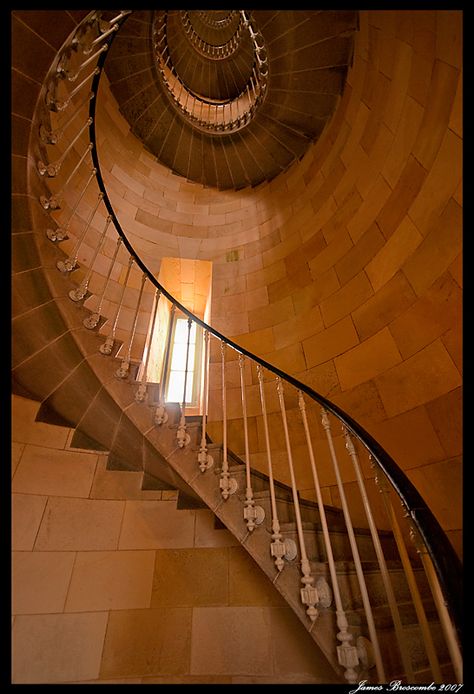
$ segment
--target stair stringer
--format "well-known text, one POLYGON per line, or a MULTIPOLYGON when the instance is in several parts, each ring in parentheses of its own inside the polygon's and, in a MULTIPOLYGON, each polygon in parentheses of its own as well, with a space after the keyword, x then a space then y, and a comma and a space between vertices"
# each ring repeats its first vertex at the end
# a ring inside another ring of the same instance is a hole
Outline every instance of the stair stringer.
MULTIPOLYGON (((220 491, 217 465, 202 473, 197 462, 197 435, 200 428, 196 426, 186 427, 192 438, 188 446, 181 448, 177 445, 176 434, 172 427, 155 427, 146 434, 148 438, 166 461, 200 497, 208 507, 245 549, 273 584, 302 623, 342 683, 346 683, 337 659, 336 646, 337 627, 333 608, 321 609, 316 622, 311 622, 300 600, 301 577, 297 561, 286 562, 282 571, 278 572, 270 555, 271 532, 268 528, 269 518, 251 532, 247 528, 243 518, 242 489, 224 500, 220 491)), ((146 473, 153 475, 153 469, 145 469, 146 473)))

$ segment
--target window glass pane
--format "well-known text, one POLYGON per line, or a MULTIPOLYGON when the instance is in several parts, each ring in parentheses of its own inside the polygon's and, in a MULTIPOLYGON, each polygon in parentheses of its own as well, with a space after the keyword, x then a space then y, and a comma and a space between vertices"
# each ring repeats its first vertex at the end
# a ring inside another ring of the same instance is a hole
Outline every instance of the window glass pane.
MULTIPOLYGON (((186 358, 187 344, 174 344, 171 362, 171 370, 180 370, 184 371, 186 367, 186 358)), ((195 345, 189 344, 188 365, 188 372, 194 370, 194 365, 195 345)))
MULTIPOLYGON (((184 387, 184 372, 178 371, 171 371, 169 378, 167 401, 176 402, 182 402, 184 387)), ((188 373, 186 388, 186 402, 189 403, 192 399, 193 375, 192 373, 188 373)))

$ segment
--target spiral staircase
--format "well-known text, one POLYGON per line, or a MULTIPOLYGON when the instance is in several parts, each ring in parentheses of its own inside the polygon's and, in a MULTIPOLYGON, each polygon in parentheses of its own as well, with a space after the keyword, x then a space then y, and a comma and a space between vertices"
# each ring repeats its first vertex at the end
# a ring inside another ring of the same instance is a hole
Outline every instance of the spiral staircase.
MULTIPOLYGON (((143 488, 178 489, 178 508, 207 507, 237 538, 287 601, 342 681, 460 681, 459 658, 455 624, 459 614, 457 559, 430 512, 388 456, 359 425, 328 400, 215 331, 169 295, 150 273, 120 227, 102 177, 94 126, 96 93, 102 68, 120 110, 134 134, 163 166, 191 181, 222 190, 259 186, 291 167, 320 136, 340 100, 357 30, 357 11, 253 11, 247 15, 236 11, 197 12, 136 10, 85 15, 64 45, 59 39, 35 120, 45 128, 50 115, 66 108, 58 92, 70 77, 73 89, 91 68, 91 97, 73 96, 77 115, 88 109, 75 157, 82 152, 81 142, 90 137, 94 146, 89 149, 99 193, 97 206, 104 204, 108 215, 100 247, 112 219, 122 245, 152 287, 144 295, 150 321, 153 296, 164 296, 210 334, 222 346, 222 384, 226 376, 225 344, 233 363, 251 362, 253 387, 260 388, 263 416, 275 375, 284 428, 287 433, 283 390, 306 422, 303 396, 323 410, 323 427, 335 465, 330 419, 343 425, 345 444, 356 471, 367 446, 370 460, 378 464, 381 489, 389 482, 396 488, 412 521, 418 552, 410 550, 408 575, 398 527, 371 533, 370 526, 348 526, 346 509, 321 504, 321 497, 303 499, 296 487, 274 480, 270 460, 268 473, 253 469, 228 447, 225 430, 222 442, 214 443, 206 432, 207 409, 186 417, 185 403, 167 406, 166 418, 157 420, 157 410, 163 406, 161 389, 141 375, 144 353, 131 355, 135 323, 129 340, 116 339, 115 329, 121 306, 117 299, 106 316, 93 304, 98 295, 88 290, 88 267, 76 262, 83 237, 73 215, 55 219, 48 170, 56 142, 31 135, 28 180, 29 209, 13 208, 14 223, 33 230, 15 238, 14 270, 35 266, 34 272, 14 280, 14 303, 20 314, 13 336, 13 391, 41 402, 37 420, 74 428, 73 446, 108 452, 108 469, 143 472, 143 488), (263 66, 260 98, 247 97, 248 111, 226 120, 222 105, 243 98, 258 55, 263 66), (183 107, 182 90, 207 105, 194 120, 183 107), (164 79, 160 39, 165 31, 173 71, 164 79), (451 601, 449 617, 437 598, 435 574, 451 601), (93 330, 83 328, 97 312, 99 319, 93 330), (110 350, 102 349, 104 336, 110 341, 110 350), (39 305, 41 310, 30 315, 27 308, 39 305), (438 551, 433 568, 431 552, 438 551), (201 117, 207 107, 209 119, 201 117)), ((70 145, 63 144, 60 160, 66 161, 70 145)), ((225 388, 223 384, 223 417, 225 426, 225 388)), ((245 426, 245 395, 241 396, 245 426)), ((292 457, 287 435, 287 455, 292 457)))

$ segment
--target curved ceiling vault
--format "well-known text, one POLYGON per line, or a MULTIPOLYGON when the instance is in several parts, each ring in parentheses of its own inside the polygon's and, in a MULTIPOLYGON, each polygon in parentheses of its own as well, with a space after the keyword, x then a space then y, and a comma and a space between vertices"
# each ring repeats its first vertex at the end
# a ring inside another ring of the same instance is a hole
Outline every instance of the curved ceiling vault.
POLYGON ((274 177, 304 155, 310 145, 318 139, 334 112, 344 88, 348 68, 351 63, 358 13, 354 11, 257 10, 245 13, 251 22, 252 32, 242 20, 240 11, 165 11, 135 10, 126 21, 113 42, 105 63, 105 70, 122 114, 128 122, 132 131, 159 162, 189 180, 223 190, 255 186, 274 177), (264 91, 249 115, 235 131, 204 129, 188 118, 171 95, 157 57, 157 42, 166 42, 166 63, 172 65, 174 81, 189 98, 210 99, 212 103, 221 105, 233 99, 234 108, 238 94, 255 92, 255 67, 265 60, 264 91))

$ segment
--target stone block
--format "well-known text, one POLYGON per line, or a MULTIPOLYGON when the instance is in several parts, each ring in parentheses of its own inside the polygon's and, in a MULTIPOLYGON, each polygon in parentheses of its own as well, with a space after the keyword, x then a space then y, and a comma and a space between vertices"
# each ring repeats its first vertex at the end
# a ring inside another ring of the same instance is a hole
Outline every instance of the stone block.
POLYGON ((119 549, 151 549, 192 547, 194 540, 194 512, 189 510, 177 510, 175 501, 126 501, 125 510, 120 534, 119 549))
POLYGON ((373 378, 401 362, 402 358, 388 328, 384 328, 377 333, 335 359, 335 364, 342 390, 347 390, 373 378))
POLYGON ((12 638, 13 663, 12 668, 12 683, 17 684, 51 684, 90 680, 98 677, 107 622, 107 612, 78 614, 22 615, 16 616, 12 638))
POLYGON ((441 341, 438 339, 408 359, 397 365, 375 378, 375 382, 387 414, 391 417, 428 402, 452 390, 461 384, 461 376, 441 341))
POLYGON ((33 549, 36 537, 38 532, 47 502, 47 496, 41 496, 15 493, 12 497, 12 550, 18 550, 29 551, 33 549))
POLYGON ((12 559, 12 614, 46 614, 63 612, 75 557, 75 552, 13 552, 12 559))
POLYGON ((359 340, 351 318, 349 316, 340 320, 330 327, 314 336, 303 341, 303 348, 305 355, 307 367, 311 368, 347 351, 359 343, 359 340))
POLYGON ((149 607, 152 587, 154 560, 154 551, 94 551, 92 552, 78 552, 70 584, 64 612, 96 612, 104 610, 117 610, 149 607))

